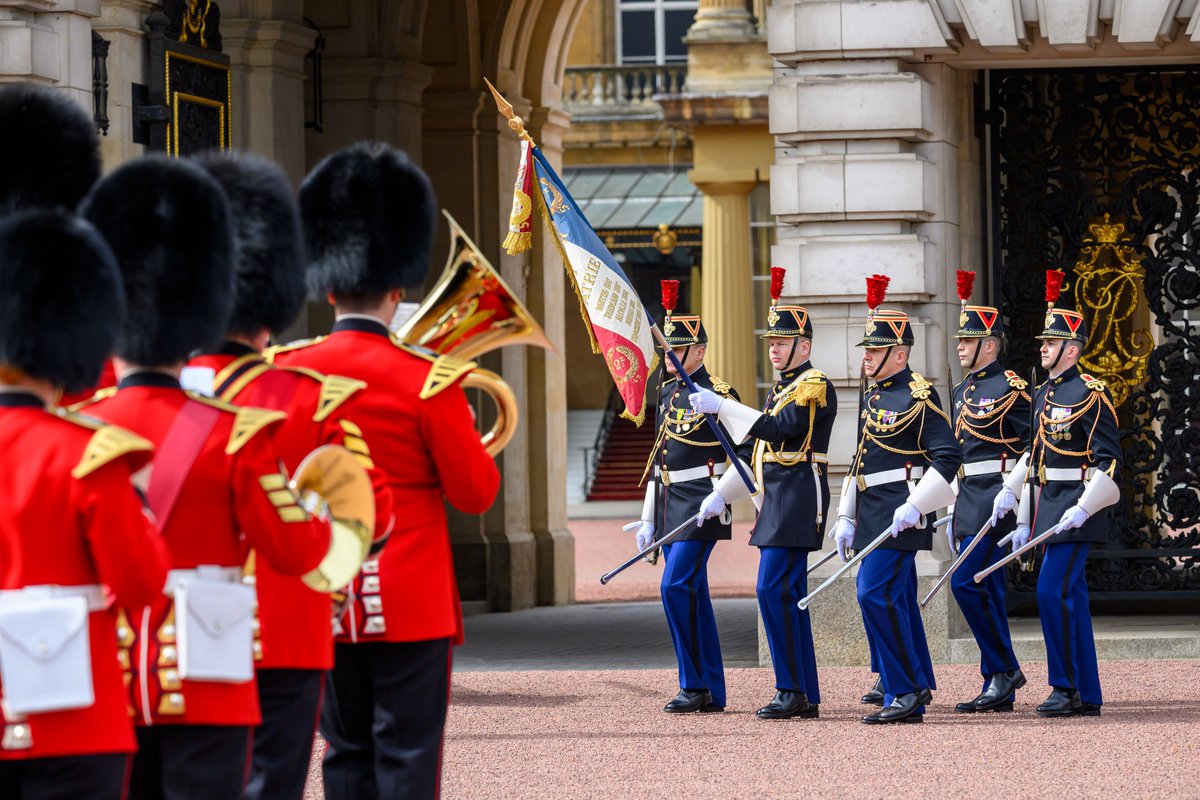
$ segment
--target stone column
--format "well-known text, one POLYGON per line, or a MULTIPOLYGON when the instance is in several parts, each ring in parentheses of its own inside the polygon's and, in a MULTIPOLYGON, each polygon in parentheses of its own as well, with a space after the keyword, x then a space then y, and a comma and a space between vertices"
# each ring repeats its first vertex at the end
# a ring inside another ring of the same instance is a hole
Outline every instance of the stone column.
POLYGON ((110 43, 107 65, 109 84, 108 116, 110 121, 109 134, 101 138, 101 152, 106 172, 144 153, 146 148, 132 141, 132 84, 147 84, 147 76, 144 20, 148 14, 162 6, 151 0, 104 0, 100 18, 94 21, 93 30, 110 43))
POLYGON ((249 150, 269 158, 281 165, 294 183, 298 184, 306 172, 304 131, 305 111, 305 79, 304 60, 316 37, 315 31, 294 21, 250 19, 222 19, 223 49, 230 58, 232 82, 232 115, 233 147, 249 150))
POLYGON ((753 19, 744 0, 700 0, 694 23, 688 31, 689 45, 691 40, 707 38, 742 38, 753 37, 756 33, 753 19))
POLYGON ((703 215, 702 289, 703 307, 700 312, 710 339, 705 360, 709 371, 730 383, 752 405, 757 405, 755 392, 756 374, 753 333, 754 329, 750 232, 749 194, 756 184, 753 180, 710 182, 697 179, 698 171, 692 171, 693 180, 704 194, 703 215))

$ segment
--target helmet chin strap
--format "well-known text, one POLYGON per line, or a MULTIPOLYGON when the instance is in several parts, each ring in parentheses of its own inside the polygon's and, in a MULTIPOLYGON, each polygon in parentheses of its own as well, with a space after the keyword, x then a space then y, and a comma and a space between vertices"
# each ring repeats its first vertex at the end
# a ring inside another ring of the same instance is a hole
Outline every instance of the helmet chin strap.
POLYGON ((1058 353, 1049 368, 1049 372, 1053 374, 1063 355, 1067 344, 1067 340, 1059 340, 1061 343, 1058 353))
POLYGON ((870 375, 871 378, 876 379, 879 372, 888 361, 889 361, 891 353, 896 345, 890 345, 888 347, 879 363, 875 369, 870 375))
POLYGON ((793 337, 792 344, 787 360, 785 362, 785 371, 793 369, 797 366, 793 363, 799 339, 799 337, 793 337))
POLYGON ((976 338, 976 346, 975 351, 969 366, 967 368, 968 372, 974 370, 976 364, 979 356, 983 339, 981 338, 976 338))

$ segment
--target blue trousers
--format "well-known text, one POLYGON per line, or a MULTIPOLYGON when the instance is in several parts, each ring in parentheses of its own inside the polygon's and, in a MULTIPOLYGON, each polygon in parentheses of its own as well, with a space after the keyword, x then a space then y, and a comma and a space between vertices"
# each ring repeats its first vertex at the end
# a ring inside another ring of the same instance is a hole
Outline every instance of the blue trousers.
MULTIPOLYGON (((1000 537, 991 536, 986 538, 959 567, 951 578, 951 589, 981 651, 981 671, 985 685, 992 675, 1017 669, 1019 665, 1012 646, 1005 604, 1005 575, 1003 570, 995 571, 981 583, 974 583, 974 575, 1006 555, 997 545, 1000 537)), ((976 537, 970 536, 962 540, 961 548, 965 550, 976 537)))
POLYGON ((667 622, 679 665, 679 684, 681 689, 710 691, 715 705, 726 705, 726 690, 720 646, 715 617, 709 593, 707 561, 716 542, 684 541, 664 547, 665 566, 661 583, 661 594, 667 622))
POLYGON ((1077 688, 1084 704, 1103 704, 1084 568, 1091 543, 1054 543, 1047 546, 1037 582, 1037 601, 1047 652, 1049 685, 1061 688, 1077 688))
POLYGON ((928 688, 936 688, 932 665, 916 595, 917 584, 914 552, 878 549, 869 554, 861 563, 857 586, 859 602, 870 641, 873 641, 884 692, 885 706, 897 696, 928 688))
POLYGON ((798 608, 797 603, 807 592, 807 550, 798 548, 761 547, 757 584, 757 597, 774 669, 777 689, 806 693, 809 703, 818 704, 820 700, 815 654, 809 612, 798 608))

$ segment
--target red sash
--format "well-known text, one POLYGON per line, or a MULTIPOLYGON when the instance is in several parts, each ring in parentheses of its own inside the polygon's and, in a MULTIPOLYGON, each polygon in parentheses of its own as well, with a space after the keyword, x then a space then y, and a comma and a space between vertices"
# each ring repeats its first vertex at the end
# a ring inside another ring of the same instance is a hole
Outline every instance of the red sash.
POLYGON ((219 409, 188 399, 177 414, 160 445, 156 449, 150 481, 147 491, 147 501, 157 520, 160 532, 164 530, 177 501, 184 482, 221 414, 219 409))

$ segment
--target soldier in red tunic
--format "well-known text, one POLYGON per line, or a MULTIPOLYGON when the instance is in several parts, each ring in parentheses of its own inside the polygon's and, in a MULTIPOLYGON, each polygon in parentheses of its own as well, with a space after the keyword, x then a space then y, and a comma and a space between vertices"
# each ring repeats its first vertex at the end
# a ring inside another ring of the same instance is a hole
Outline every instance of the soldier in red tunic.
POLYGON ((352 587, 351 604, 339 624, 334 666, 320 726, 329 746, 324 759, 324 786, 327 800, 379 797, 432 797, 438 794, 442 737, 448 700, 451 645, 462 640, 462 624, 444 501, 467 513, 482 513, 492 504, 499 486, 499 471, 480 443, 465 393, 457 381, 475 365, 403 345, 387 329, 405 288, 421 284, 428 266, 434 229, 435 201, 427 177, 401 153, 382 144, 359 144, 332 155, 316 167, 301 187, 300 202, 308 247, 310 285, 333 303, 337 320, 330 335, 276 351, 275 363, 343 374, 367 384, 355 401, 355 420, 371 443, 373 460, 388 475, 397 509, 403 509, 383 555, 367 562, 352 587))
MULTIPOLYGON (((306 296, 304 249, 296 200, 283 172, 270 161, 246 154, 232 156, 213 152, 196 161, 223 186, 233 214, 236 250, 234 305, 224 342, 216 349, 191 359, 185 382, 204 386, 209 394, 233 404, 280 410, 289 414, 273 437, 289 473, 315 448, 328 444, 345 446, 367 468, 376 491, 376 527, 373 551, 379 550, 392 530, 391 492, 385 474, 374 466, 369 448, 353 415, 354 398, 365 386, 364 382, 303 369, 272 366, 260 354, 271 334, 278 335, 297 318, 306 296)), ((262 722, 254 731, 251 771, 245 799, 278 798, 294 800, 302 796, 309 766, 326 671, 334 665, 330 596, 311 589, 297 577, 283 576, 266 563, 256 564, 262 654, 256 666, 262 722)))
POLYGON ((280 469, 280 457, 268 434, 287 418, 283 412, 235 406, 182 390, 178 376, 190 352, 221 340, 232 304, 233 240, 229 208, 221 188, 207 173, 189 162, 149 156, 124 166, 100 181, 84 203, 83 212, 110 241, 124 278, 129 312, 116 341, 118 387, 99 393, 86 407, 88 414, 127 427, 154 443, 157 449, 146 493, 167 549, 171 567, 164 596, 146 607, 130 607, 120 643, 131 660, 131 703, 136 717, 139 750, 132 769, 131 797, 240 797, 245 781, 251 730, 260 720, 253 664, 254 590, 241 582, 249 550, 283 575, 300 575, 317 566, 330 547, 330 525, 302 508, 280 469))
POLYGON ((0 795, 24 797, 83 797, 116 800, 124 795, 129 756, 135 746, 114 634, 120 606, 140 606, 160 596, 167 570, 164 548, 131 483, 134 472, 150 460, 151 443, 117 427, 53 409, 60 392, 93 385, 110 350, 123 304, 119 272, 109 247, 91 226, 62 212, 30 211, 10 216, 0 226, 0 498, 0 679, 0 795))

